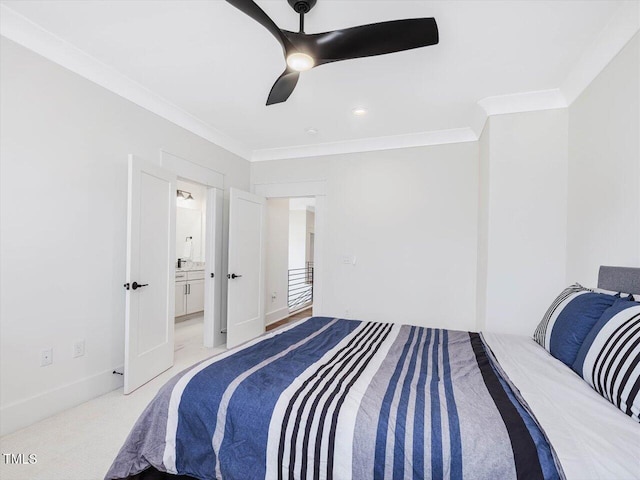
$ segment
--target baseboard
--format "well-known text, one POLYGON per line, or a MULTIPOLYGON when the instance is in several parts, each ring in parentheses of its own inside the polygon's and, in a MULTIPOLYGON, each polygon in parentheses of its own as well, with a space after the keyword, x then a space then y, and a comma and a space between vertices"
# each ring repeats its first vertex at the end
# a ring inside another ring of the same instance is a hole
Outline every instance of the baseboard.
POLYGON ((123 386, 123 376, 114 374, 112 369, 31 397, 0 408, 0 436, 8 434, 31 425, 39 421, 73 407, 123 386))
POLYGON ((174 324, 179 324, 179 323, 187 321, 197 317, 203 317, 204 315, 204 311, 199 311, 192 313, 177 317, 174 318, 174 324))
POLYGON ((266 326, 287 318, 290 315, 288 307, 284 307, 265 314, 265 322, 266 326))

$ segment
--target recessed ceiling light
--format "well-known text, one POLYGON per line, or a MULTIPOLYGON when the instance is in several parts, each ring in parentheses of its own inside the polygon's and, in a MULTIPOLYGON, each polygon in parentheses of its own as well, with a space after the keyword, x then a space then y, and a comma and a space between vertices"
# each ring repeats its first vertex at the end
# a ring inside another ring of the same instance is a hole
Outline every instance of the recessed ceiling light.
POLYGON ((357 107, 352 110, 353 115, 356 116, 363 116, 367 114, 368 112, 366 108, 362 107, 357 107))
POLYGON ((310 127, 305 129, 305 132, 310 135, 316 135, 318 134, 318 130, 315 128, 310 127))

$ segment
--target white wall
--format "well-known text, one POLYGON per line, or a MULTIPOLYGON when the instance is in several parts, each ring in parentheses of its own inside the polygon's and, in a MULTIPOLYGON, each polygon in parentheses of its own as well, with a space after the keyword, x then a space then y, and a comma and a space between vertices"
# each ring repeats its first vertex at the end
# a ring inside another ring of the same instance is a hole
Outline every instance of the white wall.
POLYGON ((576 100, 569 109, 569 203, 567 255, 567 282, 579 281, 585 285, 596 286, 598 267, 602 265, 640 266, 640 34, 636 35, 576 100))
POLYGON ((266 287, 265 291, 266 319, 267 324, 275 322, 288 316, 289 312, 287 301, 288 275, 289 225, 289 199, 285 198, 267 199, 267 230, 266 253, 266 287), (275 294, 275 299, 271 297, 275 294))
POLYGON ((482 140, 482 162, 486 164, 485 154, 489 154, 488 165, 481 166, 483 183, 480 187, 482 195, 481 216, 488 223, 481 236, 486 243, 486 269, 486 309, 483 322, 486 330, 527 335, 531 335, 550 303, 565 285, 567 202, 567 110, 563 109, 493 116, 488 120, 489 128, 482 133, 489 138, 482 140))
POLYGON ((249 166, 248 162, 3 38, 1 42, 0 97, 0 236, 0 425, 4 433, 105 392, 121 384, 121 377, 110 374, 114 368, 122 366, 124 355, 124 292, 126 241, 127 160, 129 152, 159 164, 160 148, 225 174, 225 187, 249 188, 249 166), (40 368, 40 350, 53 346, 53 365, 40 368), (86 342, 86 356, 72 359, 72 344, 81 338, 86 342))
POLYGON ((307 218, 306 214, 306 210, 290 210, 289 215, 289 258, 288 263, 289 269, 305 268, 306 248, 306 222, 307 218))
POLYGON ((477 248, 477 187, 478 183, 477 142, 439 146, 300 159, 252 163, 252 184, 321 180, 327 181, 326 234, 323 244, 324 269, 323 314, 382 321, 388 321, 471 330, 475 329, 475 303, 477 248), (344 255, 354 255, 357 259, 356 266, 341 263, 344 255))

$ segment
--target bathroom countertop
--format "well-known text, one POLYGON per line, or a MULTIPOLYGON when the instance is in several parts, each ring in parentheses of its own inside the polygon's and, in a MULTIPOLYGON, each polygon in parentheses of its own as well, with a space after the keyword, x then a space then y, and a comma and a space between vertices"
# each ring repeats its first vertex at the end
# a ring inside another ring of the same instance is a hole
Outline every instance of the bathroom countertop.
POLYGON ((180 268, 176 268, 176 272, 180 272, 199 271, 204 271, 206 266, 202 265, 192 265, 190 266, 185 266, 180 268))

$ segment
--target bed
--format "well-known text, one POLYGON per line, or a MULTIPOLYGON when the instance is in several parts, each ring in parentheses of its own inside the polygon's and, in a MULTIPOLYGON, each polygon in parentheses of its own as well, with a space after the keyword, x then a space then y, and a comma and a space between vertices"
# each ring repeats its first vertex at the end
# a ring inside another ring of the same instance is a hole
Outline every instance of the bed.
MULTIPOLYGON (((441 478, 462 479, 625 479, 640 478, 640 425, 598 394, 573 371, 527 337, 456 331, 324 317, 314 317, 289 325, 189 368, 169 381, 141 415, 105 478, 110 479, 326 479, 441 478)), ((601 268, 599 287, 640 294, 640 269, 601 268)))

